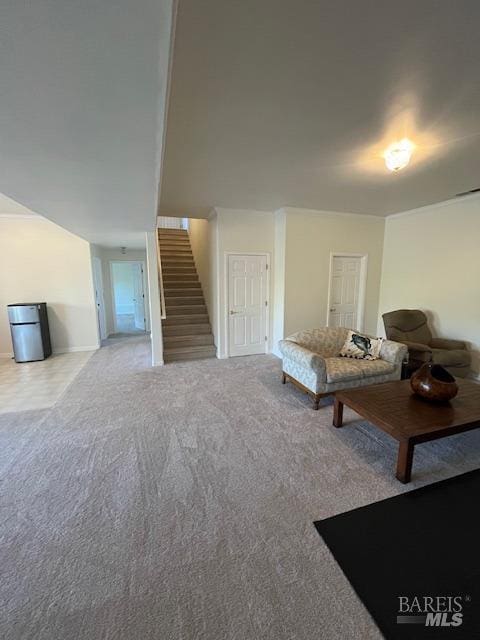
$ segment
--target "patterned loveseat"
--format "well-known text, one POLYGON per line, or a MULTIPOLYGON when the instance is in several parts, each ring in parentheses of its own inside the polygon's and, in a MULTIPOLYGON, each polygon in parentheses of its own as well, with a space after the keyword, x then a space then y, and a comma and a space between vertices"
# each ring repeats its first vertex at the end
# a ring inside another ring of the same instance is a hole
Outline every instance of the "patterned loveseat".
POLYGON ((368 360, 339 357, 340 351, 347 337, 348 328, 321 328, 300 331, 280 341, 279 347, 283 357, 283 384, 288 380, 314 398, 314 408, 318 410, 320 398, 341 389, 365 386, 400 379, 402 363, 407 357, 407 346, 385 339, 381 345, 380 356, 377 360, 368 360))

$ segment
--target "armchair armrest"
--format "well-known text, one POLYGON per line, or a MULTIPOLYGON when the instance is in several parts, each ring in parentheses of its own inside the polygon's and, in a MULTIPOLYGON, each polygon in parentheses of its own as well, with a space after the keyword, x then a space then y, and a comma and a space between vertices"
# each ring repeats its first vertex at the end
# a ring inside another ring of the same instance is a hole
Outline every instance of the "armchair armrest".
POLYGON ((466 346, 465 342, 459 340, 439 338, 433 338, 430 343, 431 348, 450 350, 466 350, 466 346))
POLYGON ((392 364, 401 366, 400 365, 407 359, 408 349, 405 344, 389 340, 383 340, 379 356, 381 359, 391 363, 392 364))
POLYGON ((432 358, 432 351, 430 346, 420 343, 404 341, 406 342, 402 343, 407 346, 409 353, 415 361, 416 360, 426 362, 430 362, 432 358))
POLYGON ((289 340, 281 340, 279 343, 279 348, 283 356, 294 361, 302 367, 313 369, 321 379, 326 380, 326 364, 324 359, 321 355, 311 351, 289 340))

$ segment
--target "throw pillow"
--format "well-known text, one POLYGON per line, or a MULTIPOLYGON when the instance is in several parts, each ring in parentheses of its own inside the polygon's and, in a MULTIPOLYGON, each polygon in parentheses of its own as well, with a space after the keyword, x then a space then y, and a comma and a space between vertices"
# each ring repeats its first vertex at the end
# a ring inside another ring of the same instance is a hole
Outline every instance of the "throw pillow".
POLYGON ((383 338, 371 338, 361 334, 351 331, 348 332, 347 338, 340 352, 340 357, 347 357, 359 359, 374 360, 379 358, 380 351, 383 340, 383 338))

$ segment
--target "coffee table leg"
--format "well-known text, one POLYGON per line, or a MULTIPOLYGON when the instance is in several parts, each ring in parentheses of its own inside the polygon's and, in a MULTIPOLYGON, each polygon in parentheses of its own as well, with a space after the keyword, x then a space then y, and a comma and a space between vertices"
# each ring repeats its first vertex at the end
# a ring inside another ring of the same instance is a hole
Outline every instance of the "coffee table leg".
POLYGON ((343 421, 343 403, 336 398, 338 397, 335 397, 334 405, 334 409, 333 424, 336 428, 342 427, 343 421))
POLYGON ((400 442, 398 454, 396 476, 399 481, 403 483, 408 483, 411 479, 411 473, 413 460, 414 446, 409 440, 404 442, 400 442))

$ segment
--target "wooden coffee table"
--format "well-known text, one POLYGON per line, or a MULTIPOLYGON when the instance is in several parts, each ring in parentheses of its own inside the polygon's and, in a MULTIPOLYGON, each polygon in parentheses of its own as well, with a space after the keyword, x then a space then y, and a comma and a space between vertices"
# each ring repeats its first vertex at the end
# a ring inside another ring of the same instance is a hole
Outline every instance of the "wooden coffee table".
POLYGON ((333 423, 335 427, 341 427, 343 423, 343 406, 347 405, 367 420, 399 441, 399 448, 396 475, 397 479, 406 484, 411 478, 414 448, 417 444, 445 437, 480 427, 480 384, 470 380, 456 379, 459 386, 459 393, 450 403, 436 404, 430 403, 413 394, 409 380, 391 382, 360 388, 335 392, 335 399, 333 423))

